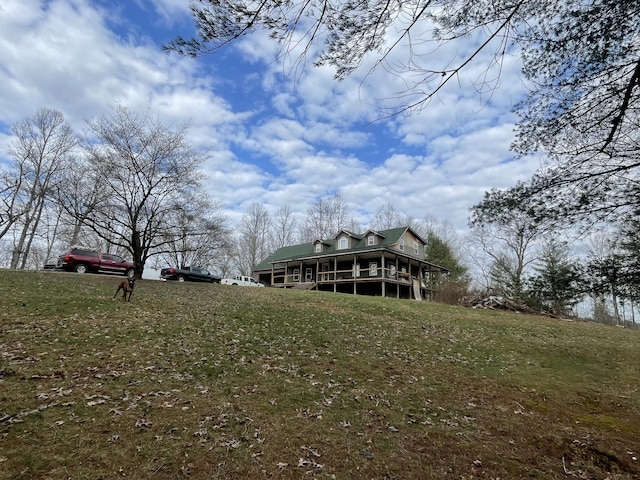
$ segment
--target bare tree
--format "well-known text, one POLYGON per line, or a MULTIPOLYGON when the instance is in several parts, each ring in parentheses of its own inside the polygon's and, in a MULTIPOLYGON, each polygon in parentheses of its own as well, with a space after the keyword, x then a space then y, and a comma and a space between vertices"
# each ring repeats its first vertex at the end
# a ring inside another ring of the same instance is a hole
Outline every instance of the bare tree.
POLYGON ((78 244, 81 240, 82 228, 87 220, 102 203, 106 202, 109 196, 109 191, 105 182, 107 177, 101 175, 99 170, 95 169, 87 157, 78 155, 73 160, 74 167, 66 171, 64 175, 64 182, 54 192, 56 200, 72 219, 73 223, 68 234, 68 243, 72 245, 78 244))
POLYGON ((271 218, 266 208, 261 204, 256 202, 250 205, 248 210, 243 216, 240 224, 238 228, 238 234, 236 246, 236 258, 237 266, 241 274, 246 275, 251 275, 255 266, 267 256, 269 252, 269 236, 271 228, 271 218))
POLYGON ((173 230, 167 233, 170 238, 165 248, 165 252, 160 255, 164 262, 173 266, 203 266, 220 269, 220 256, 229 246, 228 238, 227 217, 222 213, 218 204, 213 204, 203 197, 195 200, 176 212, 176 219, 171 222, 174 226, 173 230))
POLYGON ((23 206, 19 195, 21 186, 22 176, 20 172, 10 171, 2 171, 0 174, 0 200, 1 204, 0 219, 0 239, 2 239, 5 235, 21 217, 24 213, 23 206))
POLYGON ((628 284, 637 289, 638 283, 638 275, 636 265, 629 265, 624 250, 621 246, 621 238, 613 238, 609 235, 600 232, 589 238, 589 249, 586 262, 586 279, 589 285, 589 290, 592 296, 594 308, 594 317, 596 321, 608 323, 614 321, 619 324, 622 320, 619 305, 623 305, 625 300, 629 298, 628 284), (608 314, 608 301, 613 310, 613 316, 608 314))
POLYGON ((347 204, 340 193, 336 193, 335 195, 320 199, 308 209, 306 221, 301 228, 301 238, 303 242, 311 242, 317 239, 324 239, 333 237, 342 229, 347 229, 357 226, 350 216, 347 204))
POLYGON ((276 211, 272 218, 272 227, 270 249, 272 252, 282 247, 293 245, 296 240, 297 221, 295 216, 288 205, 284 205, 276 211))
POLYGON ((536 258, 536 249, 553 230, 553 225, 544 214, 544 208, 531 196, 527 186, 520 184, 508 194, 499 190, 493 190, 485 194, 483 201, 473 206, 470 223, 474 237, 486 255, 490 257, 492 265, 492 280, 500 284, 503 293, 516 297, 521 297, 524 291, 524 271, 536 258), (518 192, 515 197, 512 192, 518 192))
POLYGON ((371 228, 377 230, 385 230, 403 226, 407 226, 406 221, 406 216, 399 212, 390 201, 379 208, 376 212, 373 220, 371 224, 371 228))
POLYGON ((89 129, 95 138, 86 145, 90 163, 95 176, 104 180, 104 195, 100 195, 99 202, 83 222, 110 245, 127 249, 133 258, 137 277, 141 276, 145 263, 150 256, 161 252, 173 241, 180 228, 178 221, 182 212, 188 213, 188 206, 196 200, 205 197, 201 182, 203 176, 200 168, 205 155, 192 149, 185 140, 186 126, 174 131, 164 126, 148 112, 142 115, 137 115, 121 105, 115 105, 108 114, 88 122, 89 129))
POLYGON ((229 277, 237 273, 234 245, 230 242, 225 249, 224 248, 216 258, 216 267, 217 271, 223 279, 224 278, 229 277))
POLYGON ((467 261, 467 256, 466 245, 463 241, 460 234, 453 224, 447 220, 442 221, 429 214, 427 214, 420 220, 407 220, 408 224, 418 233, 427 240, 430 236, 435 236, 446 244, 458 261, 462 264, 467 261))
POLYGON ((22 204, 21 211, 20 227, 11 258, 11 268, 25 268, 28 255, 49 197, 68 168, 70 154, 77 144, 77 139, 61 112, 49 109, 40 109, 33 116, 16 123, 12 129, 15 139, 10 148, 9 153, 13 157, 19 200, 22 204))
POLYGON ((39 249, 41 252, 41 259, 37 259, 35 262, 31 261, 32 264, 37 265, 45 264, 49 261, 53 260, 54 248, 59 239, 59 235, 63 222, 63 218, 65 214, 64 210, 55 202, 51 202, 50 208, 47 209, 44 223, 41 234, 43 241, 43 246, 39 249))

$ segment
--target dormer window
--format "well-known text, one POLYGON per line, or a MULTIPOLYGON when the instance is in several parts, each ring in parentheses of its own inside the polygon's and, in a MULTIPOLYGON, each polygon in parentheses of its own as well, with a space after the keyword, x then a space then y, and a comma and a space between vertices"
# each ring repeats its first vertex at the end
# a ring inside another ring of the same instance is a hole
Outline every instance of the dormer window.
POLYGON ((322 251, 322 245, 319 241, 315 246, 315 252, 317 253, 321 253, 322 251))
POLYGON ((338 242, 338 249, 347 249, 348 247, 348 241, 347 237, 341 237, 338 242))
POLYGON ((368 238, 367 243, 369 246, 374 245, 375 245, 376 241, 375 240, 375 235, 369 235, 368 238))

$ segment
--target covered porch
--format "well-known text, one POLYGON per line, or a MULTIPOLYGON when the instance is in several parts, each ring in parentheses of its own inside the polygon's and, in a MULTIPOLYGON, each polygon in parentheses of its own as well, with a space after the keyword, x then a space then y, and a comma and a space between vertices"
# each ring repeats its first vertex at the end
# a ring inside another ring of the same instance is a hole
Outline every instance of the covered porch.
POLYGON ((378 251, 359 254, 333 255, 287 260, 271 263, 271 272, 259 272, 259 281, 273 287, 288 288, 303 288, 340 293, 346 293, 408 299, 431 299, 434 291, 431 287, 434 283, 433 276, 442 273, 444 269, 419 259, 402 255, 389 251, 378 251))

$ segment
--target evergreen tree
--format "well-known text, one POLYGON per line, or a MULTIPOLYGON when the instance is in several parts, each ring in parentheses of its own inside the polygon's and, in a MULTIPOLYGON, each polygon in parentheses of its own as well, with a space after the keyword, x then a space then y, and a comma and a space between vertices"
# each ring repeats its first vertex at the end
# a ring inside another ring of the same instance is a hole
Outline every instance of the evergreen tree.
POLYGON ((636 302, 640 301, 640 210, 636 210, 625 223, 621 229, 619 244, 622 251, 624 267, 623 278, 623 282, 625 286, 626 295, 631 301, 636 302))
POLYGON ((501 253, 496 255, 489 271, 490 282, 491 281, 489 290, 492 294, 522 300, 523 292, 523 283, 521 274, 516 262, 511 259, 506 253, 501 253))
POLYGON ((618 301, 622 306, 627 300, 631 306, 631 318, 635 323, 635 309, 640 299, 640 216, 640 211, 636 210, 624 220, 616 240, 613 245, 611 253, 593 267, 601 270, 604 283, 614 303, 614 312, 616 317, 619 321, 621 317, 618 307, 618 301))
MULTIPOLYGON (((619 323, 620 319, 619 308, 618 309, 619 300, 623 295, 623 290, 621 287, 623 284, 623 258, 617 250, 613 250, 604 256, 597 256, 592 253, 589 257, 586 269, 586 276, 589 280, 588 288, 593 297, 601 301, 605 301, 608 296, 611 300, 615 321, 619 323)), ((605 308, 603 312, 601 320, 608 320, 605 308)))
POLYGON ((535 305, 543 307, 557 314, 568 314, 571 308, 581 300, 583 293, 582 279, 579 266, 569 257, 569 250, 566 244, 551 241, 544 247, 539 264, 534 267, 534 273, 527 281, 527 293, 529 298, 535 305))
POLYGON ((452 282, 469 283, 470 280, 467 267, 461 264, 450 246, 433 232, 429 232, 426 239, 425 254, 425 260, 431 263, 447 268, 450 272, 447 276, 447 281, 452 282))
POLYGON ((436 289, 435 299, 444 303, 456 304, 466 295, 470 281, 471 281, 467 267, 462 264, 456 256, 451 246, 432 231, 427 234, 425 250, 425 260, 431 263, 442 266, 448 269, 449 273, 445 275, 439 275, 434 278, 434 284, 431 286, 436 289))

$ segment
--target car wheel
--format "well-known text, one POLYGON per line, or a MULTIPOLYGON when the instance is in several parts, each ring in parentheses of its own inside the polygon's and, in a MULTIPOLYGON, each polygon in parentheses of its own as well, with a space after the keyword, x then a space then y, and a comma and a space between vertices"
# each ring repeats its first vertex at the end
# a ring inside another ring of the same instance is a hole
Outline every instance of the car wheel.
POLYGON ((177 281, 179 282, 183 282, 185 281, 185 277, 181 275, 179 277, 178 275, 177 281))
POLYGON ((87 272, 87 266, 84 264, 78 264, 77 266, 76 264, 75 270, 78 274, 79 273, 83 274, 87 272))
POLYGON ((237 286, 239 284, 236 283, 232 283, 233 286, 237 286))

